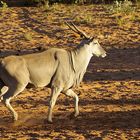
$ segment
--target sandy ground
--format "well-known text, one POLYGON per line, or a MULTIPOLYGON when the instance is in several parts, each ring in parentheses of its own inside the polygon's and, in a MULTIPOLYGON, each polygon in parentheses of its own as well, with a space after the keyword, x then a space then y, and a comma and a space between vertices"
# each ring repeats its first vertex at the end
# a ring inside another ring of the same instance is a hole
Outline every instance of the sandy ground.
MULTIPOLYGON (((140 11, 136 11, 136 20, 127 22, 121 26, 119 26, 115 19, 115 15, 111 14, 102 6, 93 5, 85 6, 56 6, 54 8, 47 11, 37 8, 8 8, 0 13, 0 56, 3 57, 13 54, 24 54, 41 51, 49 47, 55 47, 67 49, 71 49, 75 47, 80 40, 80 37, 68 29, 63 22, 66 20, 73 20, 77 26, 91 35, 94 35, 98 37, 102 46, 108 51, 108 55, 105 59, 93 57, 89 65, 83 81, 79 87, 73 90, 79 95, 79 103, 80 115, 76 118, 72 117, 74 104, 73 100, 63 95, 60 96, 54 109, 53 125, 47 122, 47 113, 50 93, 50 89, 44 88, 36 88, 30 87, 23 91, 17 98, 12 101, 12 105, 19 114, 19 120, 13 123, 11 115, 2 103, 0 103, 0 139, 41 139, 59 139, 82 140, 86 139, 93 140, 140 140, 140 17, 139 19, 140 11)), ((130 19, 126 16, 126 20, 130 19)))

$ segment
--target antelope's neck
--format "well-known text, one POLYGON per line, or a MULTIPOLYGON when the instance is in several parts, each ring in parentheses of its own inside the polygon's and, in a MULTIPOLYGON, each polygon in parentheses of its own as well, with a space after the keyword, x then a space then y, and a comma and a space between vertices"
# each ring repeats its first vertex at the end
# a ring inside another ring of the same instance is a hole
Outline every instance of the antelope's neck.
POLYGON ((73 57, 73 60, 75 64, 75 67, 76 71, 82 71, 86 70, 87 67, 92 56, 91 52, 89 50, 88 46, 84 46, 80 47, 76 49, 71 52, 73 57))

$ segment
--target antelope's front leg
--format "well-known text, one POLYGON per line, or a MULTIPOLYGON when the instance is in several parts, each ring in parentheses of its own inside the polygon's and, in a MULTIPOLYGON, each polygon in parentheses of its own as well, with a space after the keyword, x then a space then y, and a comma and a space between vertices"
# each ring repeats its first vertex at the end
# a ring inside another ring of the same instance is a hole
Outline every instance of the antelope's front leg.
POLYGON ((51 92, 52 92, 51 95, 49 108, 48 113, 48 122, 52 122, 52 111, 56 102, 57 98, 60 94, 61 91, 60 88, 54 87, 56 88, 53 88, 51 92))

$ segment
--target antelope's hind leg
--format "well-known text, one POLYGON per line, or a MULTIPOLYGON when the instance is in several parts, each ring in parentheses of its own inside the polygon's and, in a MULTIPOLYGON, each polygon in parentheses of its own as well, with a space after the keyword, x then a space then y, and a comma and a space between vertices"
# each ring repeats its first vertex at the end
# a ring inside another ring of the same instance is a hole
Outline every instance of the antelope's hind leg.
POLYGON ((3 95, 7 92, 9 88, 7 86, 3 86, 2 89, 0 86, 1 91, 0 89, 0 103, 3 99, 3 95))
POLYGON ((2 99, 2 101, 8 109, 12 114, 15 121, 18 120, 18 114, 17 113, 13 108, 10 103, 11 99, 12 99, 21 92, 23 91, 26 86, 26 84, 19 84, 16 86, 9 87, 8 91, 1 97, 2 99))
POLYGON ((70 89, 65 92, 63 93, 66 95, 70 97, 74 98, 75 102, 75 111, 74 115, 76 118, 79 114, 79 110, 78 105, 79 99, 76 93, 71 89, 70 89))

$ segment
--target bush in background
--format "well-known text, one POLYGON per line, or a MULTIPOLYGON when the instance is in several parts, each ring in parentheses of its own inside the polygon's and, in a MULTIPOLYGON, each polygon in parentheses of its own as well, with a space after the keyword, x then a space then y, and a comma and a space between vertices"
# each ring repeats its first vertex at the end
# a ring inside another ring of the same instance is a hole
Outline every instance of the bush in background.
MULTIPOLYGON (((114 3, 112 2, 117 1, 115 0, 32 0, 32 2, 44 4, 47 3, 51 4, 55 3, 59 3, 72 4, 94 4, 92 3, 97 4, 101 3, 105 4, 114 3)), ((140 0, 131 0, 132 3, 140 2, 140 0)), ((125 1, 123 0, 118 0, 119 1, 125 1)))

